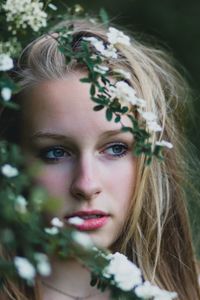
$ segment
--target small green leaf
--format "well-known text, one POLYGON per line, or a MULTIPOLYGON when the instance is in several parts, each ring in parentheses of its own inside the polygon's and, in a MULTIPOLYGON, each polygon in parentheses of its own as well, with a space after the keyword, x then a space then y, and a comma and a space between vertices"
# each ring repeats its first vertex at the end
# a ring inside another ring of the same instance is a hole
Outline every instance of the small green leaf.
POLYGON ((121 111, 123 114, 127 113, 129 109, 127 109, 129 108, 125 106, 123 107, 122 107, 121 111))
POLYGON ((90 93, 92 96, 95 95, 95 90, 96 92, 95 85, 93 84, 91 84, 90 91, 90 93))
POLYGON ((95 111, 99 111, 103 109, 105 107, 102 105, 98 105, 94 107, 93 110, 95 111))
POLYGON ((81 77, 80 82, 85 83, 90 83, 91 81, 87 76, 86 78, 82 78, 81 77))
POLYGON ((118 114, 115 118, 115 123, 116 123, 120 122, 121 118, 120 114, 119 116, 118 114))
POLYGON ((103 24, 104 22, 105 26, 107 24, 108 26, 109 22, 109 18, 108 14, 104 8, 101 8, 99 14, 100 18, 103 24))
POLYGON ((107 107, 106 114, 106 118, 109 122, 110 121, 112 120, 113 112, 108 108, 107 107))

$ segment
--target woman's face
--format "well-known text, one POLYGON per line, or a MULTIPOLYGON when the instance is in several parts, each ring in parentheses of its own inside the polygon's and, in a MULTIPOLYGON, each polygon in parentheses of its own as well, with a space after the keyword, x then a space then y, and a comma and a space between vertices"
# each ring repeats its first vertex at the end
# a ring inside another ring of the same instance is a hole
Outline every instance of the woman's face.
MULTIPOLYGON (((55 214, 68 226, 69 219, 77 216, 82 219, 82 224, 75 226, 78 230, 88 233, 95 244, 109 249, 119 236, 126 218, 134 189, 135 181, 136 160, 132 154, 133 136, 129 133, 120 132, 121 125, 113 121, 108 122, 105 117, 105 110, 97 112, 93 111, 95 103, 90 100, 89 91, 90 85, 78 81, 85 75, 77 73, 67 75, 65 79, 44 82, 31 89, 23 103, 24 121, 23 127, 24 147, 29 165, 40 159, 42 162, 40 170, 36 176, 37 183, 46 188, 50 195, 56 196, 60 204, 59 209, 55 214)), ((130 125, 128 118, 123 116, 123 124, 130 125)))

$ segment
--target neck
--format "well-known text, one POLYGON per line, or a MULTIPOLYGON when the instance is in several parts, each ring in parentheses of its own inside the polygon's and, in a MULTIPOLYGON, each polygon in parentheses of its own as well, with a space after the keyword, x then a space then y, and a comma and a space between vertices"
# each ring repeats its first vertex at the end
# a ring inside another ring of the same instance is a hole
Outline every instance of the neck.
POLYGON ((94 287, 91 287, 90 283, 91 277, 90 272, 86 268, 76 261, 74 260, 60 261, 62 260, 52 260, 52 274, 48 278, 44 278, 41 285, 44 300, 49 299, 47 300, 54 299, 58 300, 67 299, 80 299, 78 300, 86 299, 90 300, 95 299, 108 299, 104 297, 102 298, 101 292, 94 287))

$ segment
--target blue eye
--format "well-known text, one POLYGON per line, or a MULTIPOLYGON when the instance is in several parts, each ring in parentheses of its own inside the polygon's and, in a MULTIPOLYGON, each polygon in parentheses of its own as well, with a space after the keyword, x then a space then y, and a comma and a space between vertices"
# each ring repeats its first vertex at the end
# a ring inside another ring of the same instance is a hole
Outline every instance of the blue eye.
POLYGON ((40 156, 43 160, 50 161, 57 161, 61 159, 62 159, 68 155, 68 153, 61 147, 49 147, 51 148, 42 149, 40 152, 40 156))
POLYGON ((118 143, 119 144, 114 144, 106 148, 105 152, 110 155, 114 157, 121 157, 125 155, 126 155, 127 151, 128 151, 128 147, 127 145, 118 143))

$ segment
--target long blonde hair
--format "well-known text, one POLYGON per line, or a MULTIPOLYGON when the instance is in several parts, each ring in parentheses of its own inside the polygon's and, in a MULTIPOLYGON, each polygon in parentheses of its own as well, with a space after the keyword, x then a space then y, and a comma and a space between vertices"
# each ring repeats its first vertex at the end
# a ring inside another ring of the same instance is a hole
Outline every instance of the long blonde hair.
MULTIPOLYGON (((140 42, 134 37, 131 47, 118 46, 119 56, 118 60, 110 60, 110 68, 120 68, 131 73, 132 77, 129 82, 137 92, 138 97, 145 99, 147 103, 147 111, 153 111, 158 116, 159 122, 162 126, 162 133, 152 135, 152 143, 158 138, 168 140, 175 146, 172 150, 166 151, 164 161, 161 162, 155 159, 149 167, 145 166, 145 156, 138 157, 136 188, 127 219, 122 232, 115 244, 114 249, 127 255, 131 260, 136 262, 143 272, 144 278, 168 290, 175 290, 179 296, 178 300, 200 299, 200 293, 197 278, 197 270, 188 221, 183 185, 188 180, 185 176, 185 144, 182 120, 185 105, 187 101, 187 85, 184 80, 172 65, 170 57, 163 51, 140 42)), ((63 78, 67 72, 82 68, 74 62, 66 66, 65 56, 58 50, 57 40, 52 36, 48 34, 32 42, 25 50, 19 62, 20 83, 25 89, 42 81, 63 78)), ((74 51, 78 51, 81 39, 85 36, 94 36, 106 42, 107 41, 106 30, 102 24, 92 24, 86 20, 72 20, 74 27, 74 39, 73 43, 74 51)), ((31 299, 28 295, 21 298, 9 282, 6 287, 11 289, 15 299, 31 299)), ((32 296, 32 299, 38 300, 40 296, 32 296)), ((65 22, 61 25, 69 25, 69 22, 65 22)), ((57 32, 55 27, 52 32, 57 32)))

